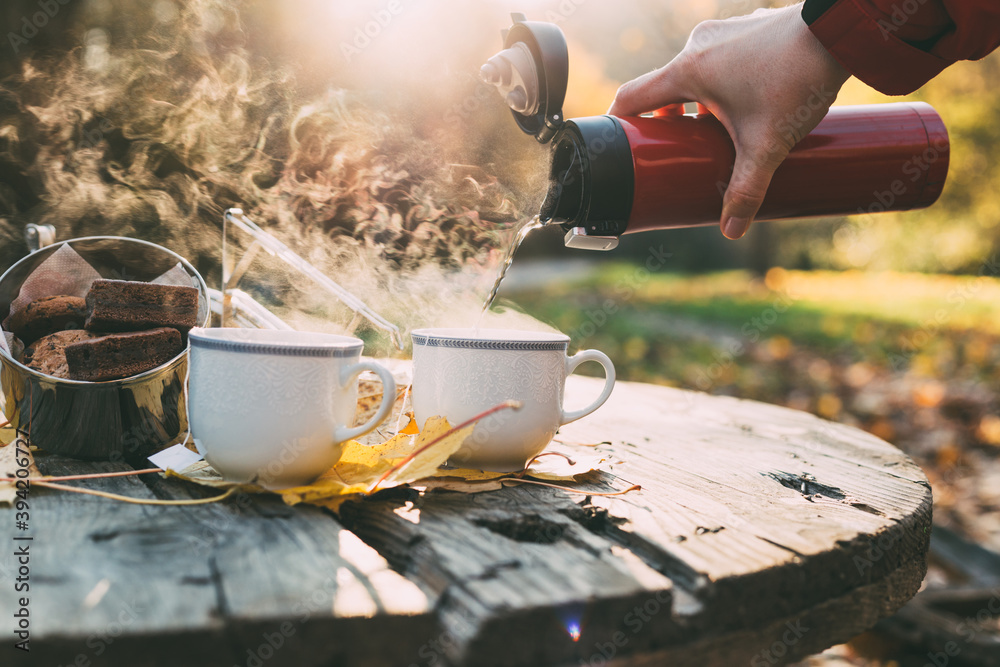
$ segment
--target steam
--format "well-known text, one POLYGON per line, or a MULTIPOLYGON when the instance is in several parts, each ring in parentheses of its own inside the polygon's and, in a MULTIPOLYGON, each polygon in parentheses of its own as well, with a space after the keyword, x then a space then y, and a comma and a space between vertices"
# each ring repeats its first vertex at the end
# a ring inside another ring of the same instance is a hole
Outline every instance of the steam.
MULTIPOLYGON (((26 252, 21 235, 26 223, 54 224, 59 239, 91 235, 132 236, 159 243, 189 258, 213 286, 219 286, 222 212, 234 205, 381 313, 406 329, 427 325, 472 326, 493 276, 503 247, 523 219, 537 207, 532 195, 519 197, 482 165, 506 156, 486 156, 475 164, 455 164, 455 147, 462 144, 461 127, 445 142, 440 131, 430 137, 410 116, 388 104, 375 105, 354 94, 334 89, 313 99, 298 99, 294 77, 250 53, 235 2, 192 0, 181 5, 158 0, 137 23, 149 29, 119 39, 120 27, 90 27, 81 45, 57 60, 22 62, 20 74, 0 85, 0 265, 7 266, 26 252)), ((539 328, 539 323, 512 312, 491 315, 483 325, 539 328)), ((542 183, 543 164, 519 163, 524 181, 542 183)), ((94 2, 90 19, 107 14, 107 3, 94 2)))

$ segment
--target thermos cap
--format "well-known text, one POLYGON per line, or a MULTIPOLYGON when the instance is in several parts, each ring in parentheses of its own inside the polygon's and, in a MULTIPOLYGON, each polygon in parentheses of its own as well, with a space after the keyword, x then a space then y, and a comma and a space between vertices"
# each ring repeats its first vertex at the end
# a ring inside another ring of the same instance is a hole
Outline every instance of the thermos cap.
POLYGON ((634 169, 628 140, 620 122, 611 116, 595 116, 567 121, 563 116, 562 109, 568 82, 568 50, 566 40, 560 28, 553 23, 527 21, 524 14, 512 14, 513 26, 502 32, 504 49, 492 57, 481 69, 481 78, 499 90, 510 108, 519 128, 542 143, 551 143, 553 151, 549 188, 539 216, 544 224, 557 223, 567 231, 566 242, 567 246, 609 250, 617 244, 617 236, 625 231, 631 207, 634 188, 634 169))
POLYGON ((527 21, 524 14, 511 14, 513 23, 509 29, 502 31, 504 50, 492 57, 481 69, 480 74, 484 81, 497 87, 510 107, 516 123, 523 132, 535 136, 540 143, 548 143, 564 124, 562 109, 568 82, 568 49, 565 37, 557 25, 545 22, 527 21))

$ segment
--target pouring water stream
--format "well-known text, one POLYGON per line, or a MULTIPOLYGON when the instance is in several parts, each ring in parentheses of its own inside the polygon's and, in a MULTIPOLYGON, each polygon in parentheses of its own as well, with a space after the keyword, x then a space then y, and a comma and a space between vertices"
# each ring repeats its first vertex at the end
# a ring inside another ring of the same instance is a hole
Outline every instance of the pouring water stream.
POLYGON ((474 328, 477 334, 485 315, 491 308, 496 298, 501 285, 511 265, 516 252, 529 233, 544 226, 539 215, 535 215, 531 220, 517 231, 498 270, 498 274, 494 284, 486 300, 474 328))

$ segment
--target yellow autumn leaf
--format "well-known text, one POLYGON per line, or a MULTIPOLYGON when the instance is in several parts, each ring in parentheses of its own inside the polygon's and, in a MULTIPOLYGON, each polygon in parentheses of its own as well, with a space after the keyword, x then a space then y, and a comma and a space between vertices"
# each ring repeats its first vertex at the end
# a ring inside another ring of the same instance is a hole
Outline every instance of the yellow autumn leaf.
MULTIPOLYGON (((444 417, 431 417, 417 436, 401 433, 383 443, 367 446, 353 440, 343 444, 341 456, 335 465, 310 484, 276 491, 287 504, 311 503, 336 509, 340 503, 339 498, 355 494, 367 494, 373 492, 376 486, 381 489, 404 484, 432 475, 458 450, 474 428, 474 423, 454 432, 444 417)), ((201 461, 180 472, 167 471, 167 475, 217 489, 241 488, 253 492, 267 492, 267 490, 252 484, 242 484, 226 481, 206 461, 201 461)))
MULTIPOLYGON (((337 511, 345 501, 386 488, 419 482, 416 487, 422 491, 443 490, 477 493, 501 489, 505 480, 529 482, 524 476, 535 478, 535 484, 562 481, 584 481, 605 459, 594 456, 577 457, 571 461, 566 454, 539 457, 523 473, 498 473, 464 469, 440 469, 473 432, 476 420, 471 420, 455 430, 443 417, 429 418, 418 435, 407 433, 414 423, 386 442, 369 446, 353 440, 343 444, 341 457, 335 465, 311 484, 279 491, 270 491, 254 484, 226 481, 207 461, 200 461, 179 472, 167 470, 164 475, 228 492, 204 502, 220 501, 235 491, 255 493, 276 493, 289 505, 308 503, 337 511)), ((30 478, 41 477, 29 450, 8 445, 0 448, 0 505, 11 504, 16 497, 16 475, 19 459, 27 458, 30 478)), ((169 504, 170 501, 147 501, 103 494, 128 502, 169 504)), ((69 491, 75 489, 50 483, 54 480, 38 480, 38 484, 69 491)), ((102 495, 101 493, 77 488, 76 492, 102 495)), ((511 408, 515 404, 503 404, 491 410, 511 408)), ((195 501, 176 501, 187 504, 195 501)))
POLYGON ((474 430, 475 422, 467 422, 462 429, 455 429, 442 417, 431 417, 417 435, 401 432, 386 442, 370 445, 351 440, 343 444, 340 458, 335 465, 310 484, 277 491, 269 491, 258 486, 227 482, 205 462, 200 462, 178 473, 166 474, 222 490, 238 486, 244 490, 263 493, 276 493, 289 505, 304 503, 325 507, 335 511, 347 500, 383 489, 410 483, 423 491, 443 490, 477 493, 502 488, 502 483, 516 475, 546 482, 571 482, 588 481, 606 459, 600 456, 540 456, 524 473, 499 473, 467 469, 441 468, 458 450, 474 430))
POLYGON ((345 495, 372 492, 377 488, 382 489, 409 483, 432 475, 458 450, 474 428, 474 424, 450 433, 452 428, 443 417, 433 417, 428 419, 422 431, 416 437, 401 433, 382 444, 365 446, 353 441, 344 444, 341 457, 337 464, 311 484, 278 491, 287 504, 293 505, 303 502, 323 505, 328 500, 345 495))
POLYGON ((452 431, 452 428, 444 417, 431 417, 424 425, 415 442, 411 451, 416 453, 410 461, 399 460, 397 467, 383 480, 379 483, 379 488, 386 488, 415 481, 435 474, 442 465, 460 449, 465 439, 472 434, 476 424, 470 424, 464 428, 452 431))
POLYGON ((5 424, 0 429, 0 446, 5 446, 15 441, 17 437, 17 433, 15 428, 11 424, 6 422, 6 420, 0 412, 0 424, 5 424))

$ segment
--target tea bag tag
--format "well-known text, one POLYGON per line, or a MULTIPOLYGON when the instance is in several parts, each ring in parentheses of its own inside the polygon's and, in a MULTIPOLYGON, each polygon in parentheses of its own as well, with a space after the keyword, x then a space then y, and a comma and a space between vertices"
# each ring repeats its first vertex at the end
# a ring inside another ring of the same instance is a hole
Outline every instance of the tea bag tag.
POLYGON ((153 465, 164 470, 170 470, 178 472, 203 459, 201 455, 191 451, 181 444, 176 444, 147 458, 153 465))

